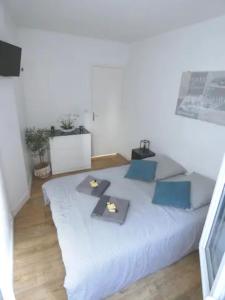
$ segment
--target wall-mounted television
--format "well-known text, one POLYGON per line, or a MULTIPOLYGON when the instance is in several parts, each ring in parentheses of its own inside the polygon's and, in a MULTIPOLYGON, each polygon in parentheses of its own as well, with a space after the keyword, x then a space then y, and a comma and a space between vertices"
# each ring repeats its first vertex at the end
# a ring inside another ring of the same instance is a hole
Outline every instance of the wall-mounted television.
POLYGON ((21 55, 22 50, 21 48, 3 41, 0 41, 0 76, 18 76, 20 75, 20 71, 21 55))

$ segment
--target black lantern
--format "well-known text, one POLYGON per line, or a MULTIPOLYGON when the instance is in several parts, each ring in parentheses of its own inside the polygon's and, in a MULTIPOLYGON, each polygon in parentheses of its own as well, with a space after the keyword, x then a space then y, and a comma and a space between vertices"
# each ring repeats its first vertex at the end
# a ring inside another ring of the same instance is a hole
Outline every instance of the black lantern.
POLYGON ((140 143, 140 149, 144 152, 151 150, 150 149, 150 141, 148 140, 141 140, 140 143))

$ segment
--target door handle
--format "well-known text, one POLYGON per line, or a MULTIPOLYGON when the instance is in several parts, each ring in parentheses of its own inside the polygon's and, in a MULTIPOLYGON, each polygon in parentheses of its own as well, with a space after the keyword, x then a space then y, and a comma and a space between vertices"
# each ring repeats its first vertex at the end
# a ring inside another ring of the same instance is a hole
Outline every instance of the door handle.
POLYGON ((95 121, 96 117, 99 117, 99 115, 94 112, 92 114, 92 120, 95 121))

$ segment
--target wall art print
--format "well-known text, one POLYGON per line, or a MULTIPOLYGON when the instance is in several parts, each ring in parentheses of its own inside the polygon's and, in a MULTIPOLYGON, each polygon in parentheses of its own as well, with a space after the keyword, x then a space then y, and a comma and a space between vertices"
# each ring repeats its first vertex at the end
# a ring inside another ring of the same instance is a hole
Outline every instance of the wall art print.
POLYGON ((189 72, 191 71, 182 74, 181 82, 177 104, 176 109, 176 114, 187 117, 206 121, 222 125, 225 125, 225 71, 196 72, 189 72))

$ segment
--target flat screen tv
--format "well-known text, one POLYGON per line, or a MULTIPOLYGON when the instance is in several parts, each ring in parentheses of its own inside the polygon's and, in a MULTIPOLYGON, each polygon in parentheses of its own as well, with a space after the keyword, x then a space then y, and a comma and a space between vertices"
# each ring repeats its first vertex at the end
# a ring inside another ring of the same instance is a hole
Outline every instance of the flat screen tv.
POLYGON ((5 42, 1 41, 0 42, 0 76, 18 76, 20 75, 20 71, 21 55, 22 50, 21 48, 5 42))

